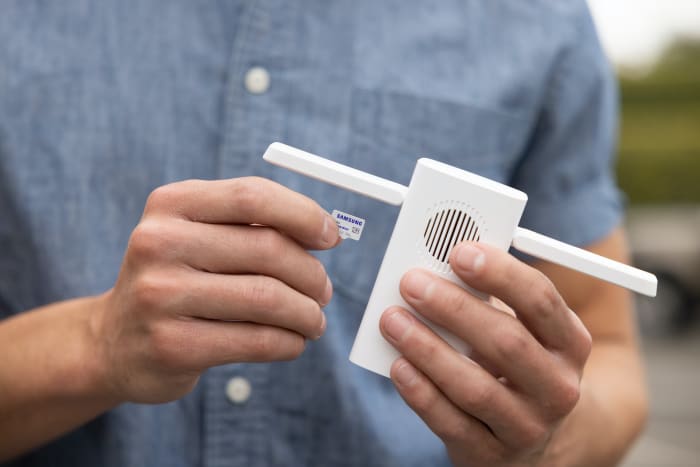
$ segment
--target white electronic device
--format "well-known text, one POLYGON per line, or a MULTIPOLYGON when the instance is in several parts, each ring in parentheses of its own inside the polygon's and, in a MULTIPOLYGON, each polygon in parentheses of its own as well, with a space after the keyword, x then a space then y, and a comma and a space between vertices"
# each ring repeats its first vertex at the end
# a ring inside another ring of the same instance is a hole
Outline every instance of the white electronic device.
POLYGON ((399 283, 402 275, 411 268, 425 268, 457 284, 482 298, 487 298, 471 289, 454 274, 448 262, 451 250, 459 242, 468 240, 486 243, 507 251, 511 245, 522 252, 574 269, 649 296, 656 296, 657 279, 654 275, 555 240, 518 226, 528 197, 525 193, 497 182, 431 159, 422 158, 418 160, 408 187, 343 165, 280 143, 272 143, 262 157, 268 162, 311 177, 393 205, 402 205, 350 355, 351 362, 388 377, 391 364, 400 355, 381 335, 379 325, 380 316, 389 306, 399 305, 411 311, 457 350, 466 354, 469 350, 467 345, 448 331, 417 315, 399 294, 399 283))

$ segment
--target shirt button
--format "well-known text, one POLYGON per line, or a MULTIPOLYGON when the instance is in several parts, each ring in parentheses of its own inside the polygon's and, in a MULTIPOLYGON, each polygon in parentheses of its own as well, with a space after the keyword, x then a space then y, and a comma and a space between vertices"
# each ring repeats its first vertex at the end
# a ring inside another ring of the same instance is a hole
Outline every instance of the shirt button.
POLYGON ((250 397, 252 389, 249 381, 243 377, 237 376, 232 378, 227 382, 226 389, 226 395, 230 402, 237 404, 245 403, 250 397))
POLYGON ((270 83, 270 77, 269 73, 265 68, 259 67, 252 67, 245 73, 245 86, 248 91, 253 94, 260 94, 264 93, 268 90, 270 83))

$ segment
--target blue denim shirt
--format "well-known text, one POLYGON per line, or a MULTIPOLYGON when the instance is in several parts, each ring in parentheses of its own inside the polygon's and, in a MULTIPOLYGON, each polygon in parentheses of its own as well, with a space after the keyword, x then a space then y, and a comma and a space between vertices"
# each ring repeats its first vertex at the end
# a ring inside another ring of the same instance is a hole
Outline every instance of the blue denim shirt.
POLYGON ((584 245, 605 235, 620 219, 620 201, 609 166, 615 131, 616 94, 610 71, 601 51, 584 1, 479 1, 167 0, 62 1, 12 0, 3 2, 0 15, 0 317, 58 300, 102 292, 114 284, 129 234, 138 221, 148 192, 161 184, 187 178, 224 178, 255 174, 273 178, 316 199, 328 210, 336 208, 368 219, 362 239, 321 255, 337 291, 327 310, 329 330, 321 340, 309 344, 301 359, 287 363, 230 365, 209 369, 193 392, 179 401, 161 405, 126 404, 9 464, 26 466, 436 466, 449 464, 441 442, 402 401, 388 380, 352 365, 346 359, 398 210, 265 164, 260 156, 270 142, 279 140, 387 178, 407 184, 417 157, 426 155, 518 187, 531 196, 522 224, 571 243, 584 245), (226 396, 226 384, 234 375, 245 378, 253 389, 246 402, 232 404, 226 396), (269 89, 256 95, 247 90, 244 77, 251 67, 263 67, 270 75, 269 89))

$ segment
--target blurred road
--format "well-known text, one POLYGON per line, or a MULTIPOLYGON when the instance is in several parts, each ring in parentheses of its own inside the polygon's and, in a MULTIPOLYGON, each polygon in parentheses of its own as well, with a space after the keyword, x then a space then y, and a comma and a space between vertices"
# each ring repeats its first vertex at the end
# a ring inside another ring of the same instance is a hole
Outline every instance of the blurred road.
POLYGON ((645 338, 643 342, 644 353, 646 358, 651 400, 651 412, 646 431, 621 465, 625 467, 696 467, 700 466, 700 324, 696 323, 693 327, 679 336, 663 338, 645 338))

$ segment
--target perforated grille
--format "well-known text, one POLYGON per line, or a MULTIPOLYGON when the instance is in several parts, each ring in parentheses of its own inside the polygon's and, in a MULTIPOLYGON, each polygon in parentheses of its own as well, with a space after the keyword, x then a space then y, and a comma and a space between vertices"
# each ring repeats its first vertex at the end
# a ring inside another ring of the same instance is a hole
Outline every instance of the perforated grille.
POLYGON ((436 212, 428 221, 425 228, 423 237, 425 242, 425 246, 432 257, 442 263, 448 263, 449 254, 454 246, 458 243, 465 240, 475 241, 479 241, 480 235, 479 229, 476 221, 466 212, 460 209, 452 208, 454 209, 443 209, 436 212))

